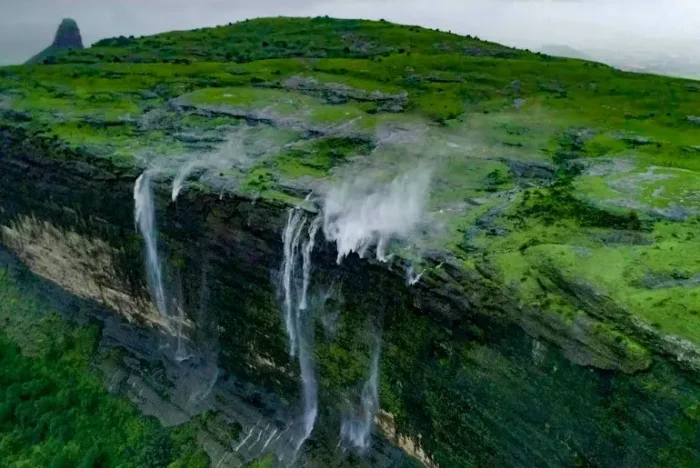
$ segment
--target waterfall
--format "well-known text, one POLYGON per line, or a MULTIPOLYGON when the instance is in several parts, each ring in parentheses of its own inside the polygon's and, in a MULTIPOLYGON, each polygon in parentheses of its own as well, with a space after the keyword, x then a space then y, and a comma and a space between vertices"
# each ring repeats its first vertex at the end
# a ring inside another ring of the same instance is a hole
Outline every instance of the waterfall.
MULTIPOLYGON (((407 242, 419 237, 424 224, 429 195, 431 173, 427 168, 419 167, 388 181, 377 180, 370 175, 332 187, 326 193, 323 209, 323 231, 327 240, 336 243, 337 261, 339 263, 353 251, 363 258, 373 247, 378 261, 387 262, 391 259, 390 248, 392 243, 407 242)), ((371 435, 374 419, 379 409, 378 383, 381 342, 379 337, 372 353, 368 377, 361 390, 358 402, 349 413, 345 414, 341 426, 341 440, 361 454, 371 446, 371 435)), ((422 276, 410 266, 406 271, 406 283, 414 286, 422 276)))
MULTIPOLYGON (((300 341, 299 344, 299 361, 302 379, 304 402, 303 429, 302 435, 298 438, 295 450, 295 456, 304 443, 310 436, 314 427, 318 412, 318 391, 314 368, 310 353, 312 344, 312 337, 313 329, 310 323, 307 325, 300 320, 299 327, 303 326, 309 333, 303 333, 299 330, 300 341)), ((309 317, 305 317, 304 322, 311 321, 309 317)))
POLYGON ((311 256, 315 243, 315 239, 322 220, 318 216, 310 225, 308 233, 309 237, 303 248, 303 280, 297 312, 297 335, 299 339, 299 360, 304 392, 304 412, 303 423, 304 433, 297 443, 296 453, 311 434, 318 414, 318 404, 317 385, 314 368, 311 356, 311 349, 313 345, 313 327, 312 318, 307 314, 301 314, 307 310, 307 296, 311 271, 311 256))
POLYGON ((287 224, 283 234, 284 250, 284 257, 282 267, 282 287, 284 294, 284 301, 285 323, 290 341, 290 355, 295 356, 297 345, 297 330, 294 321, 294 309, 292 285, 294 277, 295 263, 300 235, 306 220, 302 213, 298 210, 290 209, 287 224))
POLYGON ((302 295, 299 304, 299 309, 304 311, 307 307, 307 293, 310 281, 311 271, 311 254, 315 245, 315 239, 322 221, 321 217, 317 217, 311 224, 309 230, 309 238, 303 248, 303 280, 302 295))
POLYGON ((193 356, 188 351, 184 341, 183 328, 186 318, 184 310, 180 305, 178 301, 173 300, 173 306, 178 313, 177 318, 172 318, 177 321, 177 345, 176 350, 175 357, 178 362, 182 362, 188 360, 193 356))
POLYGON ((341 428, 341 438, 361 453, 365 452, 370 446, 372 425, 379 408, 378 384, 379 372, 379 362, 381 350, 381 341, 378 337, 373 353, 370 368, 369 376, 362 389, 360 397, 360 406, 358 414, 344 418, 341 428))
POLYGON ((148 282, 157 307, 163 317, 168 317, 168 312, 165 292, 163 282, 161 265, 157 245, 157 232, 155 220, 155 207, 151 182, 152 172, 147 170, 139 176, 135 183, 134 190, 135 212, 135 222, 145 242, 146 258, 146 266, 148 282))
POLYGON ((308 312, 308 292, 311 276, 311 257, 315 244, 315 239, 321 224, 320 216, 311 222, 308 229, 308 237, 301 246, 302 279, 300 288, 297 276, 299 251, 303 229, 306 225, 307 219, 301 210, 290 209, 283 236, 284 248, 284 257, 281 269, 281 284, 283 292, 285 323, 290 341, 290 356, 297 355, 302 379, 304 412, 302 419, 302 433, 297 437, 293 459, 295 459, 300 449, 312 433, 318 413, 318 388, 312 356, 313 338, 313 324, 308 312))

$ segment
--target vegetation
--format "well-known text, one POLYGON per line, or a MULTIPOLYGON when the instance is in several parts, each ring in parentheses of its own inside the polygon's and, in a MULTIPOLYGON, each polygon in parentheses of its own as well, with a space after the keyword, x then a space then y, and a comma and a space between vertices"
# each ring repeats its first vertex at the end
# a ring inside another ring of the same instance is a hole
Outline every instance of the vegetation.
MULTIPOLYGON (((430 209, 433 228, 421 248, 441 250, 468 272, 479 271, 498 291, 504 285, 521 307, 581 334, 580 322, 595 317, 596 325, 581 339, 606 346, 617 343, 622 358, 643 367, 649 364, 652 347, 617 317, 574 298, 576 294, 611 300, 617 310, 652 329, 700 344, 700 268, 698 227, 700 212, 700 84, 686 80, 622 72, 597 63, 550 57, 439 31, 384 22, 314 18, 268 18, 191 31, 101 40, 90 49, 59 53, 39 65, 0 68, 0 130, 20 130, 53 151, 51 158, 94 158, 131 167, 157 162, 178 169, 184 155, 243 156, 217 175, 235 181, 236 192, 294 205, 318 184, 366 169, 392 174, 422 166, 433 170, 430 209)), ((653 372, 615 383, 616 401, 607 401, 582 373, 566 387, 530 367, 529 344, 493 352, 483 341, 490 328, 455 329, 449 334, 426 319, 389 318, 382 359, 381 406, 394 414, 400 427, 424 435, 428 450, 442 466, 498 465, 499 442, 490 439, 489 424, 507 428, 511 420, 491 420, 486 413, 528 420, 532 413, 551 411, 537 425, 552 428, 562 464, 601 465, 572 444, 571 420, 594 421, 587 429, 615 443, 598 454, 626 444, 646 450, 648 440, 634 431, 647 423, 625 408, 660 396, 676 402, 676 390, 664 390, 667 368, 655 362, 653 372), (542 388, 551 393, 547 408, 525 408, 523 401, 542 401, 542 388), (483 394, 468 393, 479 384, 483 394)), ((8 373, 2 395, 20 427, 7 430, 12 463, 47 464, 64 451, 70 465, 83 463, 48 420, 24 417, 23 394, 37 408, 56 397, 70 414, 74 386, 94 396, 88 403, 127 422, 102 428, 102 420, 83 422, 78 411, 64 423, 78 446, 106 463, 140 464, 144 455, 174 463, 200 463, 185 460, 192 434, 183 429, 165 430, 136 414, 127 404, 103 394, 87 369, 95 331, 65 331, 65 339, 44 354, 27 326, 5 329, 1 371, 8 373), (54 395, 52 384, 72 378, 76 384, 54 395), (105 430, 105 441, 98 444, 91 434, 105 430), (23 355, 11 342, 22 344, 23 355)), ((342 390, 359 386, 366 372, 370 346, 348 331, 363 329, 359 316, 342 316, 345 326, 336 337, 317 345, 321 388, 342 390)), ((674 409, 662 410, 671 435, 652 441, 659 466, 692 466, 697 433, 697 392, 686 387, 687 413, 670 423, 674 409)), ((262 300, 245 304, 253 324, 266 332, 277 319, 275 306, 262 300)), ((263 339, 241 333, 229 347, 247 348, 263 339)), ((248 365, 222 353, 223 363, 247 376, 248 365)), ((264 337, 266 345, 279 341, 278 329, 264 337)), ((549 368, 562 369, 572 364, 557 360, 549 368)), ((0 307, 25 307, 23 298, 0 307)), ((513 439, 526 440, 531 434, 512 434, 513 439)), ((360 302, 350 310, 371 309, 360 302)))
POLYGON ((4 466, 89 467, 208 467, 209 459, 196 442, 197 424, 169 429, 163 428, 156 419, 142 416, 131 403, 108 394, 101 379, 91 371, 91 364, 99 338, 99 330, 94 326, 78 328, 71 326, 54 312, 35 309, 46 307, 25 291, 3 267, 0 271, 0 315, 4 323, 0 336, 0 449, 4 466))
POLYGON ((56 57, 59 63, 108 61, 115 62, 173 62, 188 63, 200 61, 219 62, 247 62, 282 57, 335 57, 360 58, 379 57, 395 53, 399 54, 422 53, 434 54, 446 50, 475 55, 511 56, 521 54, 512 49, 473 38, 427 30, 419 27, 400 26, 383 21, 341 20, 325 17, 312 18, 269 18, 244 21, 215 28, 205 28, 188 32, 185 41, 181 32, 172 32, 143 38, 121 37, 98 41, 89 52, 76 51, 56 57))

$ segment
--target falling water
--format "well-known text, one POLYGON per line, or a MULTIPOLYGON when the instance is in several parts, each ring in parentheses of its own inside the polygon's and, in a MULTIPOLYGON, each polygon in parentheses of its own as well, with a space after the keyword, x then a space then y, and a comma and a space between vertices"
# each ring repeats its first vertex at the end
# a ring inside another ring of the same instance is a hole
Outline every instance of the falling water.
POLYGON ((298 354, 298 358, 302 380, 304 411, 302 422, 302 433, 297 437, 293 459, 295 459, 299 450, 312 433, 318 413, 318 395, 317 384, 312 356, 313 336, 312 320, 307 311, 308 307, 307 295, 311 276, 311 256, 315 243, 315 239, 321 224, 321 219, 317 218, 309 224, 308 237, 301 247, 302 278, 301 285, 296 281, 298 265, 299 248, 303 230, 306 224, 307 218, 301 211, 292 209, 289 213, 286 227, 283 235, 284 247, 284 258, 282 266, 282 287, 284 295, 284 305, 285 321, 290 341, 290 355, 294 356, 298 354))
POLYGON ((264 452, 264 451, 268 446, 271 442, 278 431, 279 430, 275 428, 265 442, 261 450, 260 449, 260 453, 264 452))
MULTIPOLYGON (((304 399, 303 434, 298 438, 294 453, 296 454, 304 443, 310 436, 314 427, 318 412, 318 401, 317 384, 314 372, 313 363, 310 354, 310 349, 312 345, 311 330, 307 325, 308 333, 299 333, 300 338, 299 347, 299 361, 302 379, 304 399)), ((303 323, 298 323, 300 329, 303 323)), ((308 321, 308 316, 305 320, 308 321)))
POLYGON ((353 416, 344 418, 341 428, 341 438, 361 453, 365 452, 370 446, 372 425, 377 412, 379 408, 378 385, 379 363, 381 348, 381 342, 378 338, 373 352, 369 376, 363 387, 361 393, 359 413, 353 416))
POLYGON ((321 217, 317 217, 311 224, 309 230, 309 238, 303 248, 303 281, 302 294, 299 306, 299 310, 305 310, 307 307, 307 293, 310 282, 311 272, 311 254, 315 245, 315 238, 321 225, 322 219, 321 217))
POLYGON ((155 208, 151 184, 152 171, 144 171, 136 181, 134 188, 135 212, 135 221, 145 241, 146 253, 146 267, 148 280, 157 308, 163 317, 168 317, 166 298, 163 283, 161 265, 157 245, 157 231, 155 221, 155 208))
POLYGON ((283 235, 284 247, 284 258, 282 266, 282 286, 284 294, 284 301, 285 323, 290 341, 290 355, 295 356, 297 345, 297 332, 294 320, 294 310, 292 284, 298 245, 300 235, 306 220, 302 213, 298 210, 290 210, 286 227, 283 235))
POLYGON ((185 342, 185 337, 183 333, 183 327, 185 323, 186 318, 184 310, 179 304, 178 302, 174 300, 173 303, 174 308, 177 310, 178 314, 176 318, 173 319, 177 321, 177 346, 176 350, 175 357, 178 362, 182 362, 188 360, 193 356, 188 351, 185 342))

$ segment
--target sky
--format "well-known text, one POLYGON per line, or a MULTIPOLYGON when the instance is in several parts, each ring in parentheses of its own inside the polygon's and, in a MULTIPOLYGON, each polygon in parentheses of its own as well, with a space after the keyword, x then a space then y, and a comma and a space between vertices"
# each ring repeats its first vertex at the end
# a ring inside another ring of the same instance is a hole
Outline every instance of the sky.
POLYGON ((77 20, 86 46, 101 38, 122 35, 144 35, 177 29, 190 29, 221 24, 260 16, 310 16, 325 15, 348 18, 384 19, 405 24, 413 24, 472 35, 509 45, 536 49, 543 45, 562 44, 577 48, 605 48, 619 50, 656 51, 678 46, 691 50, 700 49, 700 0, 252 0, 0 0, 0 64, 21 63, 51 43, 57 26, 65 16, 77 20))

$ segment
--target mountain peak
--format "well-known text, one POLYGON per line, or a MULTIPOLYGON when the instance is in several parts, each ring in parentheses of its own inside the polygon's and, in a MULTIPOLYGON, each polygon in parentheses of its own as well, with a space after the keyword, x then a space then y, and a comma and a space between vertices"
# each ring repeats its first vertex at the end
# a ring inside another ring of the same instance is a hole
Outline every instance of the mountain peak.
POLYGON ((68 18, 64 18, 60 24, 56 33, 52 47, 61 48, 68 48, 81 49, 83 48, 83 44, 79 28, 77 23, 74 19, 68 18))
POLYGON ((76 50, 84 48, 79 28, 77 23, 74 19, 68 18, 64 18, 61 22, 57 30, 53 43, 48 47, 30 59, 27 63, 49 63, 55 59, 56 54, 64 50, 72 49, 76 50))

